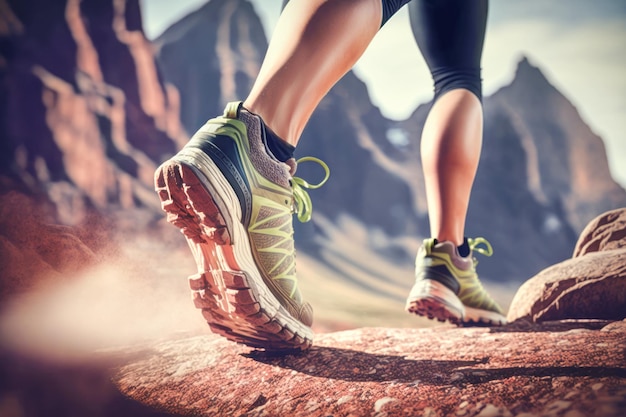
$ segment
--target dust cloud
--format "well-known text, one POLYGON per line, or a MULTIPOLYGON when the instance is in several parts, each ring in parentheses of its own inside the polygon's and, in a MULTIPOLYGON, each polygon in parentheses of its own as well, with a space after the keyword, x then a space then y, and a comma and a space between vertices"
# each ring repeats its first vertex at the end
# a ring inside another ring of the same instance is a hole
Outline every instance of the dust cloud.
POLYGON ((164 240, 150 236, 121 237, 114 253, 106 255, 94 266, 58 280, 42 278, 37 286, 27 293, 15 296, 5 303, 0 320, 0 342, 11 350, 43 359, 67 361, 85 359, 98 350, 144 343, 155 340, 209 331, 199 311, 193 306, 186 277, 194 273, 196 266, 182 236, 164 240))

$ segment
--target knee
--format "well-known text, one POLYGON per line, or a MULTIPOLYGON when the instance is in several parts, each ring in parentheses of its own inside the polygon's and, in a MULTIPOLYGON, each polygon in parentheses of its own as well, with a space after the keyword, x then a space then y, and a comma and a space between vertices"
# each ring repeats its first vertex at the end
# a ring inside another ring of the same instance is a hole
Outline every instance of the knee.
POLYGON ((444 94, 449 91, 457 89, 465 89, 473 93, 482 103, 482 84, 480 68, 441 67, 432 70, 431 72, 434 84, 434 102, 444 94))

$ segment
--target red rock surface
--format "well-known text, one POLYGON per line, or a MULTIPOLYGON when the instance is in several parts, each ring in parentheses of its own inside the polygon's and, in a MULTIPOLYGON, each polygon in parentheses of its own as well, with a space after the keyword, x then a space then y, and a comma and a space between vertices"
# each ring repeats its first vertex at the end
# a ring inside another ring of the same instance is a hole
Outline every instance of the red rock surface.
MULTIPOLYGON (((626 322, 613 323, 599 331, 607 322, 555 322, 537 325, 520 322, 498 329, 481 328, 463 329, 444 327, 425 329, 393 329, 369 328, 319 335, 315 345, 309 352, 296 356, 273 356, 251 350, 210 335, 165 341, 150 346, 148 350, 136 351, 133 359, 117 371, 114 382, 124 394, 142 404, 177 415, 212 416, 445 416, 623 416, 626 411, 626 322)), ((134 352, 129 350, 122 353, 128 356, 134 352)))

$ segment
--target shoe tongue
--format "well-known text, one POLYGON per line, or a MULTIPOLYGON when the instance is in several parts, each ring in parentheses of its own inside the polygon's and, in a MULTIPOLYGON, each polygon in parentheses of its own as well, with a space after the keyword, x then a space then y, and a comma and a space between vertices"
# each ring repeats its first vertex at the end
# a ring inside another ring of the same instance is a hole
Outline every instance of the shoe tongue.
POLYGON ((437 243, 437 249, 438 251, 447 253, 449 255, 452 262, 456 267, 465 270, 467 270, 472 267, 473 263, 471 256, 461 257, 455 244, 449 241, 446 241, 437 243))
POLYGON ((290 158, 284 162, 289 168, 289 172, 292 177, 295 175, 297 168, 297 164, 295 158, 290 158))

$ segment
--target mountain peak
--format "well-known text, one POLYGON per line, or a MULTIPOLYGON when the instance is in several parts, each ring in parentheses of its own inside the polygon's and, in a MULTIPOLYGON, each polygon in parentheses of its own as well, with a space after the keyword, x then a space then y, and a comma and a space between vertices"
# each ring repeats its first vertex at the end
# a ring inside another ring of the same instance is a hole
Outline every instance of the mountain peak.
POLYGON ((546 84, 553 88, 549 81, 539 67, 533 64, 524 54, 517 64, 517 68, 515 70, 515 76, 513 80, 513 84, 518 83, 528 86, 529 85, 542 87, 546 85, 546 84))
POLYGON ((529 59, 526 55, 522 55, 522 56, 518 63, 518 72, 520 69, 525 70, 530 70, 534 69, 538 70, 538 67, 537 67, 531 63, 529 59))
POLYGON ((260 20, 249 0, 209 0, 201 6, 173 24, 154 40, 153 43, 157 49, 160 49, 164 44, 174 42, 184 37, 188 31, 200 28, 211 31, 211 28, 217 28, 219 23, 230 20, 235 13, 240 15, 245 14, 254 20, 258 20, 260 26, 260 20))
POLYGON ((530 87, 534 89, 545 89, 556 90, 538 66, 533 65, 527 56, 523 55, 517 65, 514 78, 511 84, 513 86, 519 85, 526 89, 530 87))

